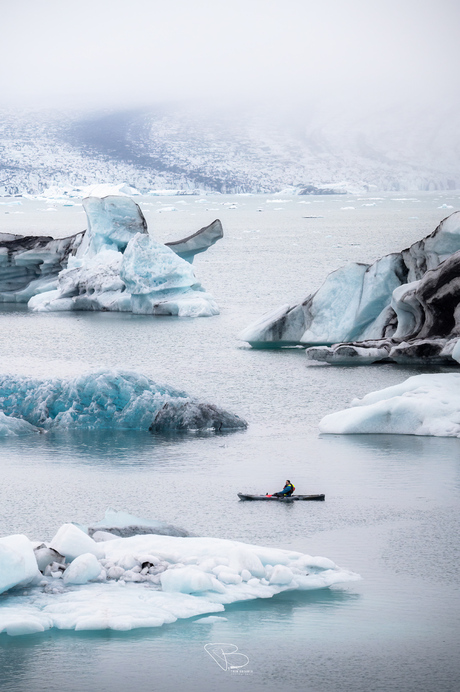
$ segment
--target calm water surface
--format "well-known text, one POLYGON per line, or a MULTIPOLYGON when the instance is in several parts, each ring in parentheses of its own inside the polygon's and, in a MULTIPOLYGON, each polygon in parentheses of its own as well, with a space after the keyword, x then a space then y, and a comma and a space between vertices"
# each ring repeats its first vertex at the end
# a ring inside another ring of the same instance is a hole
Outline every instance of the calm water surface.
MULTIPOLYGON (((399 382, 422 370, 386 365, 351 369, 307 364, 302 350, 254 351, 236 339, 237 333, 265 311, 300 299, 319 286, 326 274, 349 260, 372 261, 385 253, 402 249, 425 235, 460 204, 459 193, 390 194, 382 195, 292 198, 282 196, 209 196, 204 203, 194 198, 140 198, 151 232, 161 241, 179 239, 218 217, 224 223, 225 239, 195 260, 196 274, 221 307, 219 317, 191 320, 110 314, 77 313, 34 314, 19 306, 2 306, 0 313, 0 370, 43 377, 78 374, 100 366, 131 368, 233 410, 248 420, 249 430, 232 434, 155 437, 146 433, 51 433, 45 436, 1 439, 0 534, 25 533, 32 539, 49 540, 64 521, 90 522, 101 518, 108 506, 182 526, 196 534, 235 539, 323 555, 362 575, 364 581, 308 594, 288 593, 272 599, 227 607, 224 620, 206 626, 187 619, 159 629, 120 633, 77 633, 55 632, 16 638, 0 635, 1 689, 17 692, 46 688, 58 692, 144 690, 303 690, 314 692, 418 691, 443 692, 459 690, 459 593, 457 572, 459 553, 460 440, 398 436, 318 436, 317 424, 323 415, 346 406, 353 397, 399 382), (327 502, 287 505, 237 502, 237 491, 273 492, 289 477, 300 492, 325 492, 327 502), (244 673, 223 672, 203 648, 209 642, 232 643, 250 659, 244 673), (166 206, 176 206, 177 212, 159 212, 166 206)), ((21 199, 22 205, 0 206, 0 231, 64 236, 86 227, 81 207, 21 199)))

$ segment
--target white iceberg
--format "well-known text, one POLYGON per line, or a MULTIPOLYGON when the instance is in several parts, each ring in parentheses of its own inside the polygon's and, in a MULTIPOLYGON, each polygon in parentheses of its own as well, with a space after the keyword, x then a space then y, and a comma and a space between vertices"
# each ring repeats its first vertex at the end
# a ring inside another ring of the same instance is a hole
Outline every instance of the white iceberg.
POLYGON ((197 430, 222 430, 243 429, 248 426, 243 419, 214 405, 191 398, 184 392, 164 384, 160 384, 136 372, 120 370, 98 370, 75 378, 42 380, 11 375, 0 376, 0 410, 5 414, 0 423, 8 417, 18 419, 17 427, 29 426, 29 430, 58 428, 71 429, 116 429, 149 430, 153 432, 197 430))
POLYGON ((361 399, 356 399, 351 402, 351 408, 327 415, 319 423, 320 433, 343 434, 381 433, 431 436, 460 437, 460 373, 414 375, 400 384, 367 394, 361 399))
MULTIPOLYGON (((41 578, 39 586, 30 587, 25 594, 8 594, 2 598, 0 606, 0 631, 13 635, 43 631, 53 628, 71 630, 128 630, 145 627, 157 627, 177 620, 224 611, 225 605, 260 598, 266 599, 287 590, 315 590, 360 579, 359 575, 342 569, 326 558, 314 557, 294 551, 263 547, 219 538, 176 537, 153 535, 140 535, 97 543, 102 555, 97 559, 93 553, 81 553, 66 567, 41 578)), ((67 525, 56 534, 66 536, 66 551, 74 554, 83 549, 82 539, 76 532, 84 533, 76 527, 71 536, 67 525)))

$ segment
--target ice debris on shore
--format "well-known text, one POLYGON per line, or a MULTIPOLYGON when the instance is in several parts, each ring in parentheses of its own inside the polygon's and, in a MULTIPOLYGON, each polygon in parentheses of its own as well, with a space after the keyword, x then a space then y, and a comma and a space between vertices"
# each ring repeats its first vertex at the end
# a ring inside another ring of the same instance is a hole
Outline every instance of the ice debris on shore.
POLYGON ((345 434, 384 433, 429 436, 460 437, 460 373, 455 373, 419 375, 409 378, 403 383, 367 394, 361 399, 353 399, 350 408, 327 415, 319 423, 320 433, 345 434))
POLYGON ((30 309, 41 312, 48 311, 89 310, 120 311, 151 315, 173 315, 181 317, 213 316, 220 313, 216 303, 197 280, 191 265, 195 255, 206 250, 223 236, 222 226, 219 220, 181 240, 166 244, 159 243, 148 233, 146 221, 139 206, 127 197, 110 195, 105 197, 90 196, 82 200, 88 222, 88 231, 61 240, 0 234, 0 302, 27 302, 30 309))
POLYGON ((455 212, 441 222, 432 234, 401 252, 387 255, 372 264, 351 263, 330 274, 317 292, 309 296, 300 304, 283 306, 263 317, 240 334, 240 338, 257 348, 276 348, 299 345, 307 347, 307 359, 343 365, 351 365, 386 360, 401 362, 451 362, 453 349, 460 335, 460 212, 455 212))
POLYGON ((68 379, 59 378, 44 380, 21 376, 7 375, 0 376, 0 436, 11 435, 54 429, 120 429, 143 430, 154 432, 202 430, 221 430, 244 429, 248 425, 243 419, 217 406, 191 398, 184 392, 164 384, 160 384, 136 372, 121 370, 100 370, 68 379))
POLYGON ((98 543, 75 524, 64 524, 48 545, 32 543, 26 536, 18 535, 0 539, 0 591, 6 592, 0 599, 0 631, 10 635, 32 634, 54 628, 66 630, 127 630, 146 627, 156 627, 182 619, 224 611, 227 604, 259 598, 270 598, 283 591, 320 589, 360 579, 359 575, 340 568, 327 558, 311 556, 288 550, 264 547, 216 538, 181 537, 149 534, 120 538, 110 535, 107 540, 98 543), (48 551, 48 561, 41 559, 42 573, 35 555, 43 555, 43 551, 48 551))

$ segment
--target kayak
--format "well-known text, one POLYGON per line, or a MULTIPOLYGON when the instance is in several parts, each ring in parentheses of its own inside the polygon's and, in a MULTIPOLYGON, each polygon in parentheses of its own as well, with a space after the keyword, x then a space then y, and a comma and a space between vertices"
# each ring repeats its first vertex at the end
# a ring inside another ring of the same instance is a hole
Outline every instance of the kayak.
POLYGON ((325 501, 325 494, 307 495, 294 495, 287 497, 279 497, 272 495, 254 495, 248 494, 238 493, 238 497, 242 500, 258 500, 269 501, 269 500, 285 502, 300 501, 325 501))

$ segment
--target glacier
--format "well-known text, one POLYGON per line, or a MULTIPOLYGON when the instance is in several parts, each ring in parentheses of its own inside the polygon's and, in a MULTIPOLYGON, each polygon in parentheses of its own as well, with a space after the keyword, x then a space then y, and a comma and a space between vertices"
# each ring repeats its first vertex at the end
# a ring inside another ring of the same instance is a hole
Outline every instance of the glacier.
POLYGON ((86 231, 67 238, 57 240, 47 237, 24 237, 7 234, 0 234, 0 302, 26 302, 31 310, 40 312, 51 311, 84 310, 122 311, 151 315, 173 315, 181 317, 213 316, 219 313, 218 306, 197 280, 191 265, 196 254, 203 252, 224 236, 219 219, 182 240, 165 244, 159 243, 148 233, 146 221, 139 206, 127 196, 108 195, 104 197, 89 196, 82 201, 87 217, 88 227, 86 231))
POLYGON ((158 627, 175 621, 225 611, 225 605, 260 598, 268 599, 284 591, 324 589, 335 584, 352 582, 361 579, 358 574, 340 568, 329 559, 288 550, 258 546, 231 540, 205 537, 183 537, 159 535, 137 535, 119 538, 110 535, 109 540, 97 543, 76 524, 64 524, 48 545, 41 543, 36 550, 51 550, 60 560, 48 563, 42 573, 34 556, 34 544, 25 536, 10 536, 0 540, 0 557, 2 568, 4 593, 0 605, 0 634, 21 635, 42 632, 54 628, 65 630, 129 630, 148 627, 158 627))
POLYGON ((341 364, 356 364, 387 360, 399 362, 452 362, 452 352, 460 334, 460 212, 455 212, 440 223, 433 233, 401 252, 388 255, 371 264, 351 263, 331 273, 316 293, 308 296, 302 303, 283 306, 266 315, 243 331, 238 337, 256 348, 279 348, 289 346, 304 346, 309 360, 341 364))
POLYGON ((350 408, 327 415, 319 422, 320 433, 341 434, 351 434, 378 433, 450 437, 460 437, 460 373, 454 373, 417 375, 409 378, 404 382, 366 395, 361 399, 353 399, 350 408))
POLYGON ((61 378, 42 380, 9 374, 0 376, 0 436, 3 425, 9 431, 8 422, 11 421, 11 434, 59 429, 109 429, 142 430, 154 432, 202 430, 233 430, 246 428, 247 424, 243 419, 217 406, 191 398, 184 392, 164 384, 157 383, 147 377, 133 371, 102 369, 68 379, 61 378))

